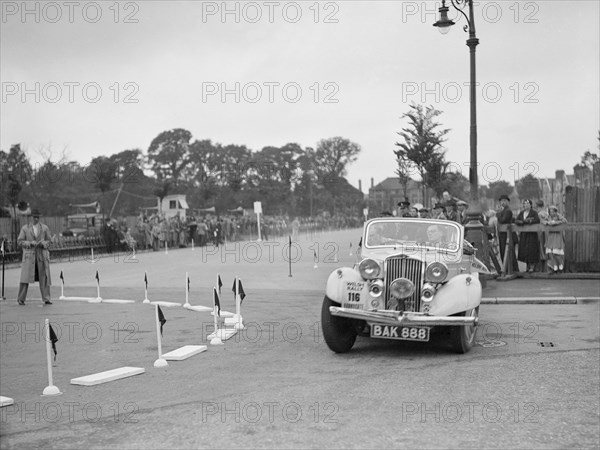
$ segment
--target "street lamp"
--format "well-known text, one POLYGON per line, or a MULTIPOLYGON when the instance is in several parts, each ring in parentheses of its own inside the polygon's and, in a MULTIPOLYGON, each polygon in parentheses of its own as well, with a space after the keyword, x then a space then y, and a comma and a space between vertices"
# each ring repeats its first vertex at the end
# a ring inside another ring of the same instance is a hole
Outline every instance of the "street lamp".
MULTIPOLYGON (((466 43, 470 51, 470 167, 469 171, 470 189, 470 200, 467 215, 469 221, 465 226, 465 238, 471 242, 475 242, 478 249, 478 255, 487 260, 483 250, 487 244, 487 234, 483 232, 482 216, 478 192, 477 161, 477 131, 476 108, 476 47, 479 41, 475 33, 475 27, 473 5, 473 0, 450 0, 453 7, 465 17, 467 24, 463 27, 464 31, 470 33, 466 43), (463 10, 468 5, 468 16, 463 10)), ((449 9, 446 5, 446 0, 442 0, 442 5, 439 9, 440 19, 432 25, 437 26, 442 34, 446 34, 455 22, 448 18, 449 9)))

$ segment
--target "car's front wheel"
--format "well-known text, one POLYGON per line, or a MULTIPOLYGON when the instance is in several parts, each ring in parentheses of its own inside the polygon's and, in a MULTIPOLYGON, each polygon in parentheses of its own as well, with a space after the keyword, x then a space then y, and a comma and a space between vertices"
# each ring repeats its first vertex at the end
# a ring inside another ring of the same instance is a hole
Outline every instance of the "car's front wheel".
POLYGON ((339 306, 325 295, 322 306, 321 322, 324 340, 329 348, 336 353, 344 353, 349 351, 352 347, 356 339, 357 334, 355 329, 350 320, 346 318, 331 315, 329 310, 330 306, 339 306))
MULTIPOLYGON (((476 329, 476 325, 472 324, 473 325, 457 326, 452 327, 451 338, 451 345, 455 352, 462 354, 466 353, 473 347, 475 339, 476 329)), ((458 315, 462 316, 468 316, 478 318, 479 306, 458 315)))

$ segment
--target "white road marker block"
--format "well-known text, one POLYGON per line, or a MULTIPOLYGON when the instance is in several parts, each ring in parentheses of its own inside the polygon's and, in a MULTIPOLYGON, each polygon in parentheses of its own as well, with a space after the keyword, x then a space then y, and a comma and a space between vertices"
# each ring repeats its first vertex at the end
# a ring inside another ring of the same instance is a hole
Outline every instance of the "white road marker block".
POLYGON ((236 329, 239 330, 244 329, 243 320, 242 316, 235 313, 233 317, 228 317, 224 319, 224 323, 227 325, 232 326, 236 329))
POLYGON ((90 302, 88 301, 93 300, 96 298, 88 297, 66 297, 62 296, 58 298, 60 299, 58 300, 67 301, 81 301, 90 302))
POLYGON ((162 355, 163 359, 168 360, 179 361, 184 360, 190 357, 203 352, 207 350, 207 345, 187 345, 162 355))
POLYGON ((3 407, 8 406, 14 404, 14 400, 13 399, 8 397, 0 396, 0 407, 3 407))
POLYGON ((200 312, 206 312, 213 311, 213 308, 199 305, 184 305, 182 306, 186 309, 195 311, 200 312))
POLYGON ((103 298, 102 303, 124 304, 136 303, 135 302, 134 300, 116 299, 104 299, 103 298))
POLYGON ((144 373, 146 369, 137 367, 123 367, 86 376, 71 379, 71 384, 87 386, 91 386, 108 382, 144 373))
POLYGON ((234 329, 228 328, 220 328, 222 329, 218 329, 216 333, 214 332, 207 336, 207 339, 211 339, 218 338, 224 341, 229 339, 235 335, 238 331, 234 329))
POLYGON ((181 303, 172 302, 164 301, 153 301, 149 304, 156 305, 167 307, 173 307, 182 306, 181 303))
MULTIPOLYGON (((230 317, 234 317, 235 315, 234 313, 226 311, 221 310, 220 313, 220 317, 226 317, 224 318, 230 317)), ((214 316, 214 312, 215 311, 211 312, 211 315, 214 316)))

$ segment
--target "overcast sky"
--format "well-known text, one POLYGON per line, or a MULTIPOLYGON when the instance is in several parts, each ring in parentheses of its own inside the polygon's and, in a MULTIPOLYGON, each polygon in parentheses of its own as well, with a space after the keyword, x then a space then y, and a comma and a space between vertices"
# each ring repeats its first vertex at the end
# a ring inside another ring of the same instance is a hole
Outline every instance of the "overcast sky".
MULTIPOLYGON (((401 118, 412 102, 429 104, 444 112, 438 119, 449 129, 446 157, 468 177, 469 153, 469 55, 463 18, 450 6, 450 16, 458 22, 446 36, 433 27, 440 2, 378 1, 296 2, 228 2, 226 12, 222 2, 178 1, 98 2, 2 2, 1 43, 1 148, 7 152, 12 144, 21 143, 34 163, 42 160, 38 149, 51 149, 55 161, 66 147, 68 158, 87 165, 92 158, 134 148, 146 151, 154 136, 171 128, 187 128, 195 139, 210 139, 218 143, 247 145, 252 150, 294 142, 304 147, 315 147, 319 139, 342 135, 363 147, 359 159, 348 168, 348 180, 357 187, 360 178, 364 188, 394 174, 397 133, 407 122, 401 118)), ((501 179, 512 182, 523 175, 554 176, 555 169, 571 170, 586 150, 598 153, 600 60, 599 1, 527 1, 475 2, 475 25, 480 44, 477 49, 479 159, 481 184, 501 179)))

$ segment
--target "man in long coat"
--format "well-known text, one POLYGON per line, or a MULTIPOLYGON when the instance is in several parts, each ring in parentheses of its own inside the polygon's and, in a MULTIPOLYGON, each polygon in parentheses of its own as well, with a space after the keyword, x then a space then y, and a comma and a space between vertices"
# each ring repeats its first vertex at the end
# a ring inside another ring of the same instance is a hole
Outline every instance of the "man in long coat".
POLYGON ((32 222, 23 226, 20 231, 17 242, 23 249, 23 254, 19 289, 17 301, 21 305, 25 304, 29 283, 38 282, 44 304, 51 304, 50 285, 51 287, 50 261, 49 248, 51 241, 51 235, 48 226, 40 222, 40 212, 35 208, 32 213, 32 222))

